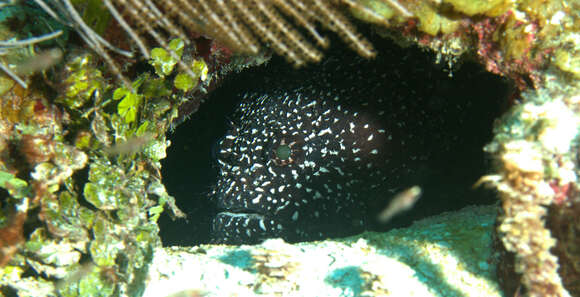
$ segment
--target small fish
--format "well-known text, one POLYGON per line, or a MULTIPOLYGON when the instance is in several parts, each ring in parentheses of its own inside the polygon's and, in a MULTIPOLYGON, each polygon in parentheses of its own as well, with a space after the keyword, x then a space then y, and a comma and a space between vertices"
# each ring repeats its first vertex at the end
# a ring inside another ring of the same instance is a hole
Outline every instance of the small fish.
POLYGON ((155 135, 147 132, 140 136, 135 136, 126 140, 127 141, 117 143, 112 146, 103 149, 103 153, 104 152, 109 155, 127 154, 131 153, 135 153, 140 151, 153 140, 155 135))
POLYGON ((387 207, 382 211, 381 211, 377 217, 377 221, 384 224, 391 220, 395 216, 412 208, 420 197, 422 191, 419 186, 414 186, 395 195, 392 199, 387 207))
POLYGON ((22 75, 28 75, 34 73, 43 71, 53 66, 61 60, 63 55, 62 50, 56 48, 46 50, 39 53, 28 59, 21 64, 17 65, 16 70, 17 74, 22 75))

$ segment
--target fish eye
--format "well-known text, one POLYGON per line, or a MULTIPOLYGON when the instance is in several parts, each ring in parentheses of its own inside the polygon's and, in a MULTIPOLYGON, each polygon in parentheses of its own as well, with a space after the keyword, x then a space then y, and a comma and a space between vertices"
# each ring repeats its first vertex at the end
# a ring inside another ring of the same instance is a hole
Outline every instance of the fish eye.
POLYGON ((279 140, 275 140, 271 145, 270 153, 269 157, 276 165, 281 166, 286 166, 295 162, 300 154, 300 150, 294 140, 283 137, 279 140))
POLYGON ((305 241, 351 235, 364 230, 383 231, 407 225, 422 217, 460 208, 466 205, 496 203, 494 193, 483 189, 473 192, 470 185, 489 170, 482 147, 491 141, 491 128, 512 87, 502 78, 494 78, 481 67, 466 61, 451 79, 448 73, 430 67, 433 57, 420 49, 400 49, 386 40, 388 53, 371 62, 346 56, 339 52, 311 68, 289 69, 283 60, 242 74, 216 88, 204 104, 170 138, 172 144, 162 166, 164 183, 178 205, 188 216, 189 222, 175 224, 170 216, 162 215, 159 222, 164 245, 188 245, 212 242, 246 243, 259 242, 266 237, 281 237, 290 242, 305 241), (412 211, 385 224, 380 219, 383 210, 389 210, 392 194, 418 184, 425 195, 412 211), (209 161, 210 151, 217 160, 209 161), (402 62, 401 57, 413 57, 402 62))
POLYGON ((289 145, 285 144, 282 144, 276 148, 275 153, 277 158, 284 161, 289 159, 291 155, 292 151, 289 145))

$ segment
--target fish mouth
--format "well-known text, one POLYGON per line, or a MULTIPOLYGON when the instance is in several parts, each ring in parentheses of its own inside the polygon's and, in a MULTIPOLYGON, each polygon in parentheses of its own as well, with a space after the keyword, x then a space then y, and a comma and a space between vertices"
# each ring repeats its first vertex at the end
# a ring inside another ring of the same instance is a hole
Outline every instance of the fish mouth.
POLYGON ((262 220, 266 217, 264 216, 266 215, 258 213, 254 212, 239 212, 225 211, 221 211, 216 214, 219 216, 226 216, 232 218, 245 218, 258 220, 262 220))
POLYGON ((252 209, 241 207, 225 207, 219 209, 217 215, 220 215, 232 217, 246 217, 254 219, 262 219, 264 218, 266 214, 258 211, 254 209, 252 209))

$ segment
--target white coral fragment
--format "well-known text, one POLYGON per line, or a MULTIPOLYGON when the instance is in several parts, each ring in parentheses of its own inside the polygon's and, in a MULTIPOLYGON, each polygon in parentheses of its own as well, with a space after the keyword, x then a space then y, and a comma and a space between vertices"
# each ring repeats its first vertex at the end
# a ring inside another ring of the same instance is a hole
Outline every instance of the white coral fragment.
POLYGON ((541 143, 543 147, 551 152, 558 154, 562 154, 568 152, 573 140, 578 136, 578 128, 580 124, 580 119, 559 99, 554 101, 545 103, 541 105, 536 105, 532 103, 524 105, 522 119, 525 121, 541 121, 539 127, 536 126, 532 128, 540 128, 537 132, 537 140, 541 143))

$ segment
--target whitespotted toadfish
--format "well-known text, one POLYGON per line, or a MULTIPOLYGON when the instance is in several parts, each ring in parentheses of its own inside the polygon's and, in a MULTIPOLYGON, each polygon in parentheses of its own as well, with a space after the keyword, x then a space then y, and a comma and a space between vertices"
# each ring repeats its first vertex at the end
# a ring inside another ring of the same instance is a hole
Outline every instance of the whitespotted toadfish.
POLYGON ((237 110, 232 117, 231 129, 219 144, 217 159, 219 170, 218 181, 211 194, 221 212, 213 219, 212 234, 214 242, 235 244, 259 242, 265 238, 280 237, 290 242, 315 240, 331 237, 351 235, 373 227, 376 223, 374 219, 388 203, 388 199, 403 189, 426 182, 441 173, 436 167, 455 159, 474 138, 464 127, 480 125, 476 116, 478 112, 468 96, 470 90, 457 91, 450 87, 454 79, 441 70, 424 69, 423 61, 405 60, 405 57, 394 57, 399 65, 394 66, 380 59, 369 61, 354 57, 330 57, 320 64, 306 69, 274 71, 251 91, 243 94, 237 110))

